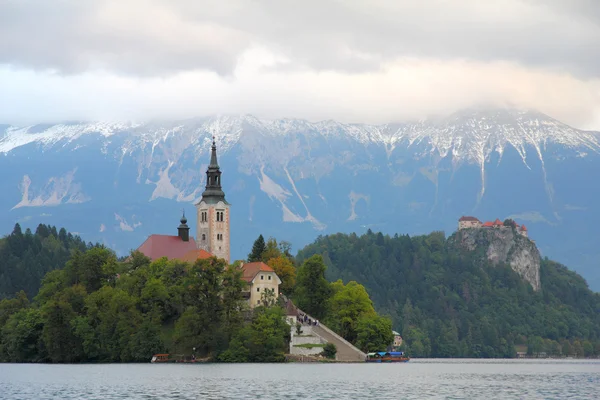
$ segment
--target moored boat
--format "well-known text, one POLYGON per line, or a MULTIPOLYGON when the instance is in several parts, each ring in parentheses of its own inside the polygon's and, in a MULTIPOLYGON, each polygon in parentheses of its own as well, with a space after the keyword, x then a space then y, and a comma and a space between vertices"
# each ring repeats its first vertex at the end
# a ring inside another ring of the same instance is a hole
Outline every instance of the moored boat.
POLYGON ((366 362, 374 362, 378 363, 389 362, 407 362, 411 359, 403 352, 375 352, 367 354, 366 362))
POLYGON ((190 356, 187 356, 175 354, 176 355, 170 354, 154 354, 151 360, 151 363, 195 363, 200 361, 194 355, 190 356))

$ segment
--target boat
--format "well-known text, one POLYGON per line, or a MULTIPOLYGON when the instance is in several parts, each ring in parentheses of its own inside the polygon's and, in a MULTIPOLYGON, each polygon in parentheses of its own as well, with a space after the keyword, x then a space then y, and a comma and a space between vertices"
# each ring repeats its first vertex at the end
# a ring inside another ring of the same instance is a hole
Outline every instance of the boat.
POLYGON ((411 359, 403 352, 373 352, 367 354, 366 362, 384 363, 385 362, 407 362, 411 359))
POLYGON ((169 359, 169 354, 156 354, 152 356, 151 363, 157 363, 174 362, 169 359))
POLYGON ((201 362, 194 355, 190 356, 186 356, 177 354, 154 354, 151 360, 151 363, 192 363, 201 362))

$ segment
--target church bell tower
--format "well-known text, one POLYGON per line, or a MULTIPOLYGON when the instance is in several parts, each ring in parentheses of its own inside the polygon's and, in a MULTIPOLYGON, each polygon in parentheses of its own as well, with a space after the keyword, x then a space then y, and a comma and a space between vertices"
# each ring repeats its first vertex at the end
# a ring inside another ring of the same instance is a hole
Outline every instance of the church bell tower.
POLYGON ((217 160, 216 145, 214 135, 213 138, 210 163, 206 172, 206 186, 201 199, 196 205, 197 213, 197 228, 196 243, 198 248, 203 249, 218 257, 225 259, 229 264, 230 258, 230 205, 225 199, 225 195, 221 186, 221 172, 217 160))

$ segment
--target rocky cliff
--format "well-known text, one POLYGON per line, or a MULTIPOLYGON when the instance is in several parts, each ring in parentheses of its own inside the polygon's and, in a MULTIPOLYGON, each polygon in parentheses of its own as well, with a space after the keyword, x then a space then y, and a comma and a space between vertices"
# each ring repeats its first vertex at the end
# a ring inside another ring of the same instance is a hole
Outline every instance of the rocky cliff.
POLYGON ((525 280, 530 283, 534 290, 537 291, 541 288, 540 279, 540 253, 533 241, 519 234, 512 228, 505 227, 495 229, 493 228, 465 229, 461 230, 456 233, 454 239, 459 247, 469 251, 481 251, 484 256, 495 265, 502 263, 507 264, 525 280))

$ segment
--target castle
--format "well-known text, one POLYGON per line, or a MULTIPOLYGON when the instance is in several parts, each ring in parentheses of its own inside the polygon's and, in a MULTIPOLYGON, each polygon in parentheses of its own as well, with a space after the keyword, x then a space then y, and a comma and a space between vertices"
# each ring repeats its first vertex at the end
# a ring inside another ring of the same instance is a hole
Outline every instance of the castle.
MULTIPOLYGON (((230 205, 226 200, 221 184, 221 172, 218 164, 216 143, 213 136, 210 163, 206 172, 206 185, 200 201, 196 205, 196 238, 190 237, 185 213, 181 218, 177 235, 167 235, 151 234, 137 250, 144 254, 153 261, 160 258, 177 259, 192 263, 199 259, 206 259, 214 256, 224 259, 228 264, 230 260, 230 205)), ((267 291, 278 295, 281 281, 272 268, 263 262, 241 263, 242 273, 242 279, 248 283, 248 288, 244 294, 252 307, 260 304, 262 294, 267 291)))
MULTIPOLYGON (((489 221, 482 223, 478 218, 470 216, 462 216, 458 222, 458 230, 474 228, 479 229, 479 228, 496 229, 507 229, 512 227, 505 226, 503 222, 497 219, 493 222, 489 221)), ((514 223, 514 227, 520 236, 528 237, 528 231, 525 225, 521 225, 514 223)))

